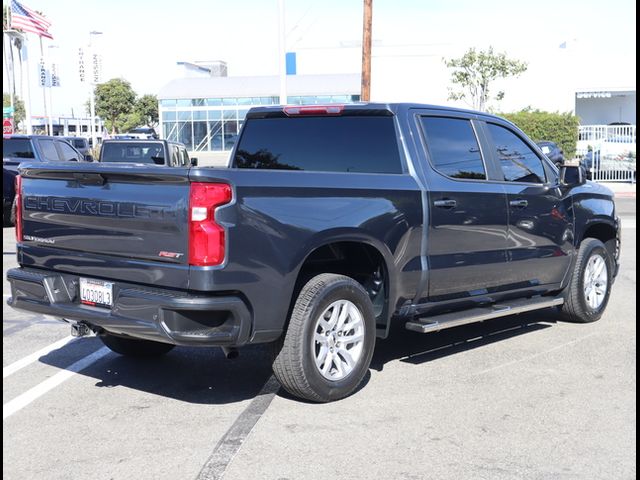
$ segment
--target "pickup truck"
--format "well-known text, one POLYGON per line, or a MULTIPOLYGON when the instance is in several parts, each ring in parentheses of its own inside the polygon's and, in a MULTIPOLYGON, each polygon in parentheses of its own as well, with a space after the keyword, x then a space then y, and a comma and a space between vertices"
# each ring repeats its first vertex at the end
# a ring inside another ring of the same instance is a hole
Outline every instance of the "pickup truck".
POLYGON ((365 378, 377 338, 387 338, 393 323, 423 333, 543 308, 576 322, 598 321, 605 309, 618 268, 620 229, 611 190, 585 180, 583 169, 566 165, 559 171, 519 129, 505 120, 484 113, 424 105, 363 103, 351 105, 264 107, 250 109, 227 168, 161 168, 132 165, 84 164, 80 170, 63 165, 26 165, 21 168, 18 223, 16 229, 19 268, 8 270, 12 307, 54 316, 69 321, 76 336, 95 332, 112 351, 131 356, 162 355, 176 346, 221 346, 229 358, 238 354, 238 347, 268 342, 273 352, 273 371, 284 388, 295 396, 317 402, 335 401, 352 393, 365 378))
POLYGON ((190 159, 188 153, 184 144, 165 140, 128 138, 126 139, 119 139, 105 140, 101 147, 99 158, 99 162, 108 163, 133 163, 157 165, 173 167, 185 167, 197 165, 197 159, 193 158, 190 159))

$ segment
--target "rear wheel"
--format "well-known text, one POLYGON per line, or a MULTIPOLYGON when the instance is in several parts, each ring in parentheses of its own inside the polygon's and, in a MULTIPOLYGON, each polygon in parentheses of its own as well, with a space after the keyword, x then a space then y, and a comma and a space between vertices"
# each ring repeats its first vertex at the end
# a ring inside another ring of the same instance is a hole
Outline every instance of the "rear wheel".
POLYGON ((113 351, 122 355, 137 357, 148 357, 159 356, 167 353, 174 348, 174 345, 138 339, 128 338, 107 334, 102 334, 99 337, 106 346, 113 351))
POLYGON ((375 316, 370 299, 363 287, 350 277, 333 274, 321 274, 311 279, 302 289, 296 301, 286 334, 277 345, 273 365, 274 374, 289 393, 301 398, 318 402, 328 402, 346 397, 358 388, 368 370, 375 343, 375 316))
POLYGON ((580 323, 587 323, 597 321, 603 314, 609 299, 612 281, 612 262, 609 252, 601 241, 593 238, 586 238, 580 245, 572 277, 562 309, 562 314, 567 320, 580 323))

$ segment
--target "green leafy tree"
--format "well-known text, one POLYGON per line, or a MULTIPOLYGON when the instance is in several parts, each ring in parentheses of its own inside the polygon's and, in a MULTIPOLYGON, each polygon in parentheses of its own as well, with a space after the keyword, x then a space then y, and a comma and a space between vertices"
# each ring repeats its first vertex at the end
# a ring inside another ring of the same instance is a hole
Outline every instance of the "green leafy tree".
POLYGON ((511 121, 527 134, 531 138, 535 141, 553 141, 563 150, 565 159, 570 160, 575 156, 578 137, 579 118, 571 113, 549 112, 534 110, 529 107, 521 111, 512 113, 500 113, 500 115, 511 121))
MULTIPOLYGON (((446 66, 451 69, 451 82, 456 86, 449 89, 449 99, 456 100, 464 100, 475 109, 482 111, 486 110, 488 102, 492 99, 490 87, 496 79, 517 76, 527 70, 527 63, 507 58, 506 53, 495 53, 492 47, 485 51, 478 51, 474 48, 469 49, 461 58, 445 59, 446 66)), ((504 91, 499 91, 493 98, 498 101, 504 97, 504 91)))
MULTIPOLYGON (((16 126, 26 118, 24 102, 16 96, 14 98, 14 123, 16 126)), ((3 107, 7 107, 11 106, 10 93, 3 93, 3 107)))
POLYGON ((154 128, 158 125, 159 119, 158 100, 155 95, 147 94, 140 97, 136 103, 135 111, 142 120, 141 123, 153 128, 154 128))
POLYGON ((117 133, 126 116, 133 111, 136 103, 136 95, 128 81, 116 78, 97 86, 94 91, 95 97, 96 114, 105 120, 106 127, 113 133, 117 133))

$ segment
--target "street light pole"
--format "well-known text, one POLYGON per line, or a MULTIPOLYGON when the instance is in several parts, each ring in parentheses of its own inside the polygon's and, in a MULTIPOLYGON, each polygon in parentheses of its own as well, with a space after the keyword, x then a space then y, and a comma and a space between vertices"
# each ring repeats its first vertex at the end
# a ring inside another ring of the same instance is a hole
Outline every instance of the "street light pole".
MULTIPOLYGON (((90 77, 89 85, 90 89, 90 119, 91 143, 93 150, 97 147, 95 127, 95 87, 97 83, 95 76, 95 72, 92 70, 90 77)), ((94 60, 93 43, 93 35, 102 35, 102 32, 94 31, 89 32, 89 39, 90 39, 88 47, 90 57, 92 64, 92 69, 96 67, 93 64, 94 60)))

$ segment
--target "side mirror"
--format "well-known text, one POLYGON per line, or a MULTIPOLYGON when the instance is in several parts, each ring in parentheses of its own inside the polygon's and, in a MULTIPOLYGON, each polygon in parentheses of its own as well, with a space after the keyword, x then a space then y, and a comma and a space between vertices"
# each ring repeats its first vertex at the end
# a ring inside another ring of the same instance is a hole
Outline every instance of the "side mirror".
POLYGON ((196 167, 198 164, 198 159, 196 158, 191 158, 190 160, 190 164, 192 167, 196 167))
POLYGON ((94 160, 92 155, 91 154, 88 154, 84 155, 84 160, 87 162, 93 162, 94 160))
POLYGON ((563 165, 560 169, 560 184, 567 186, 577 186, 586 183, 586 172, 585 168, 581 165, 563 165))

